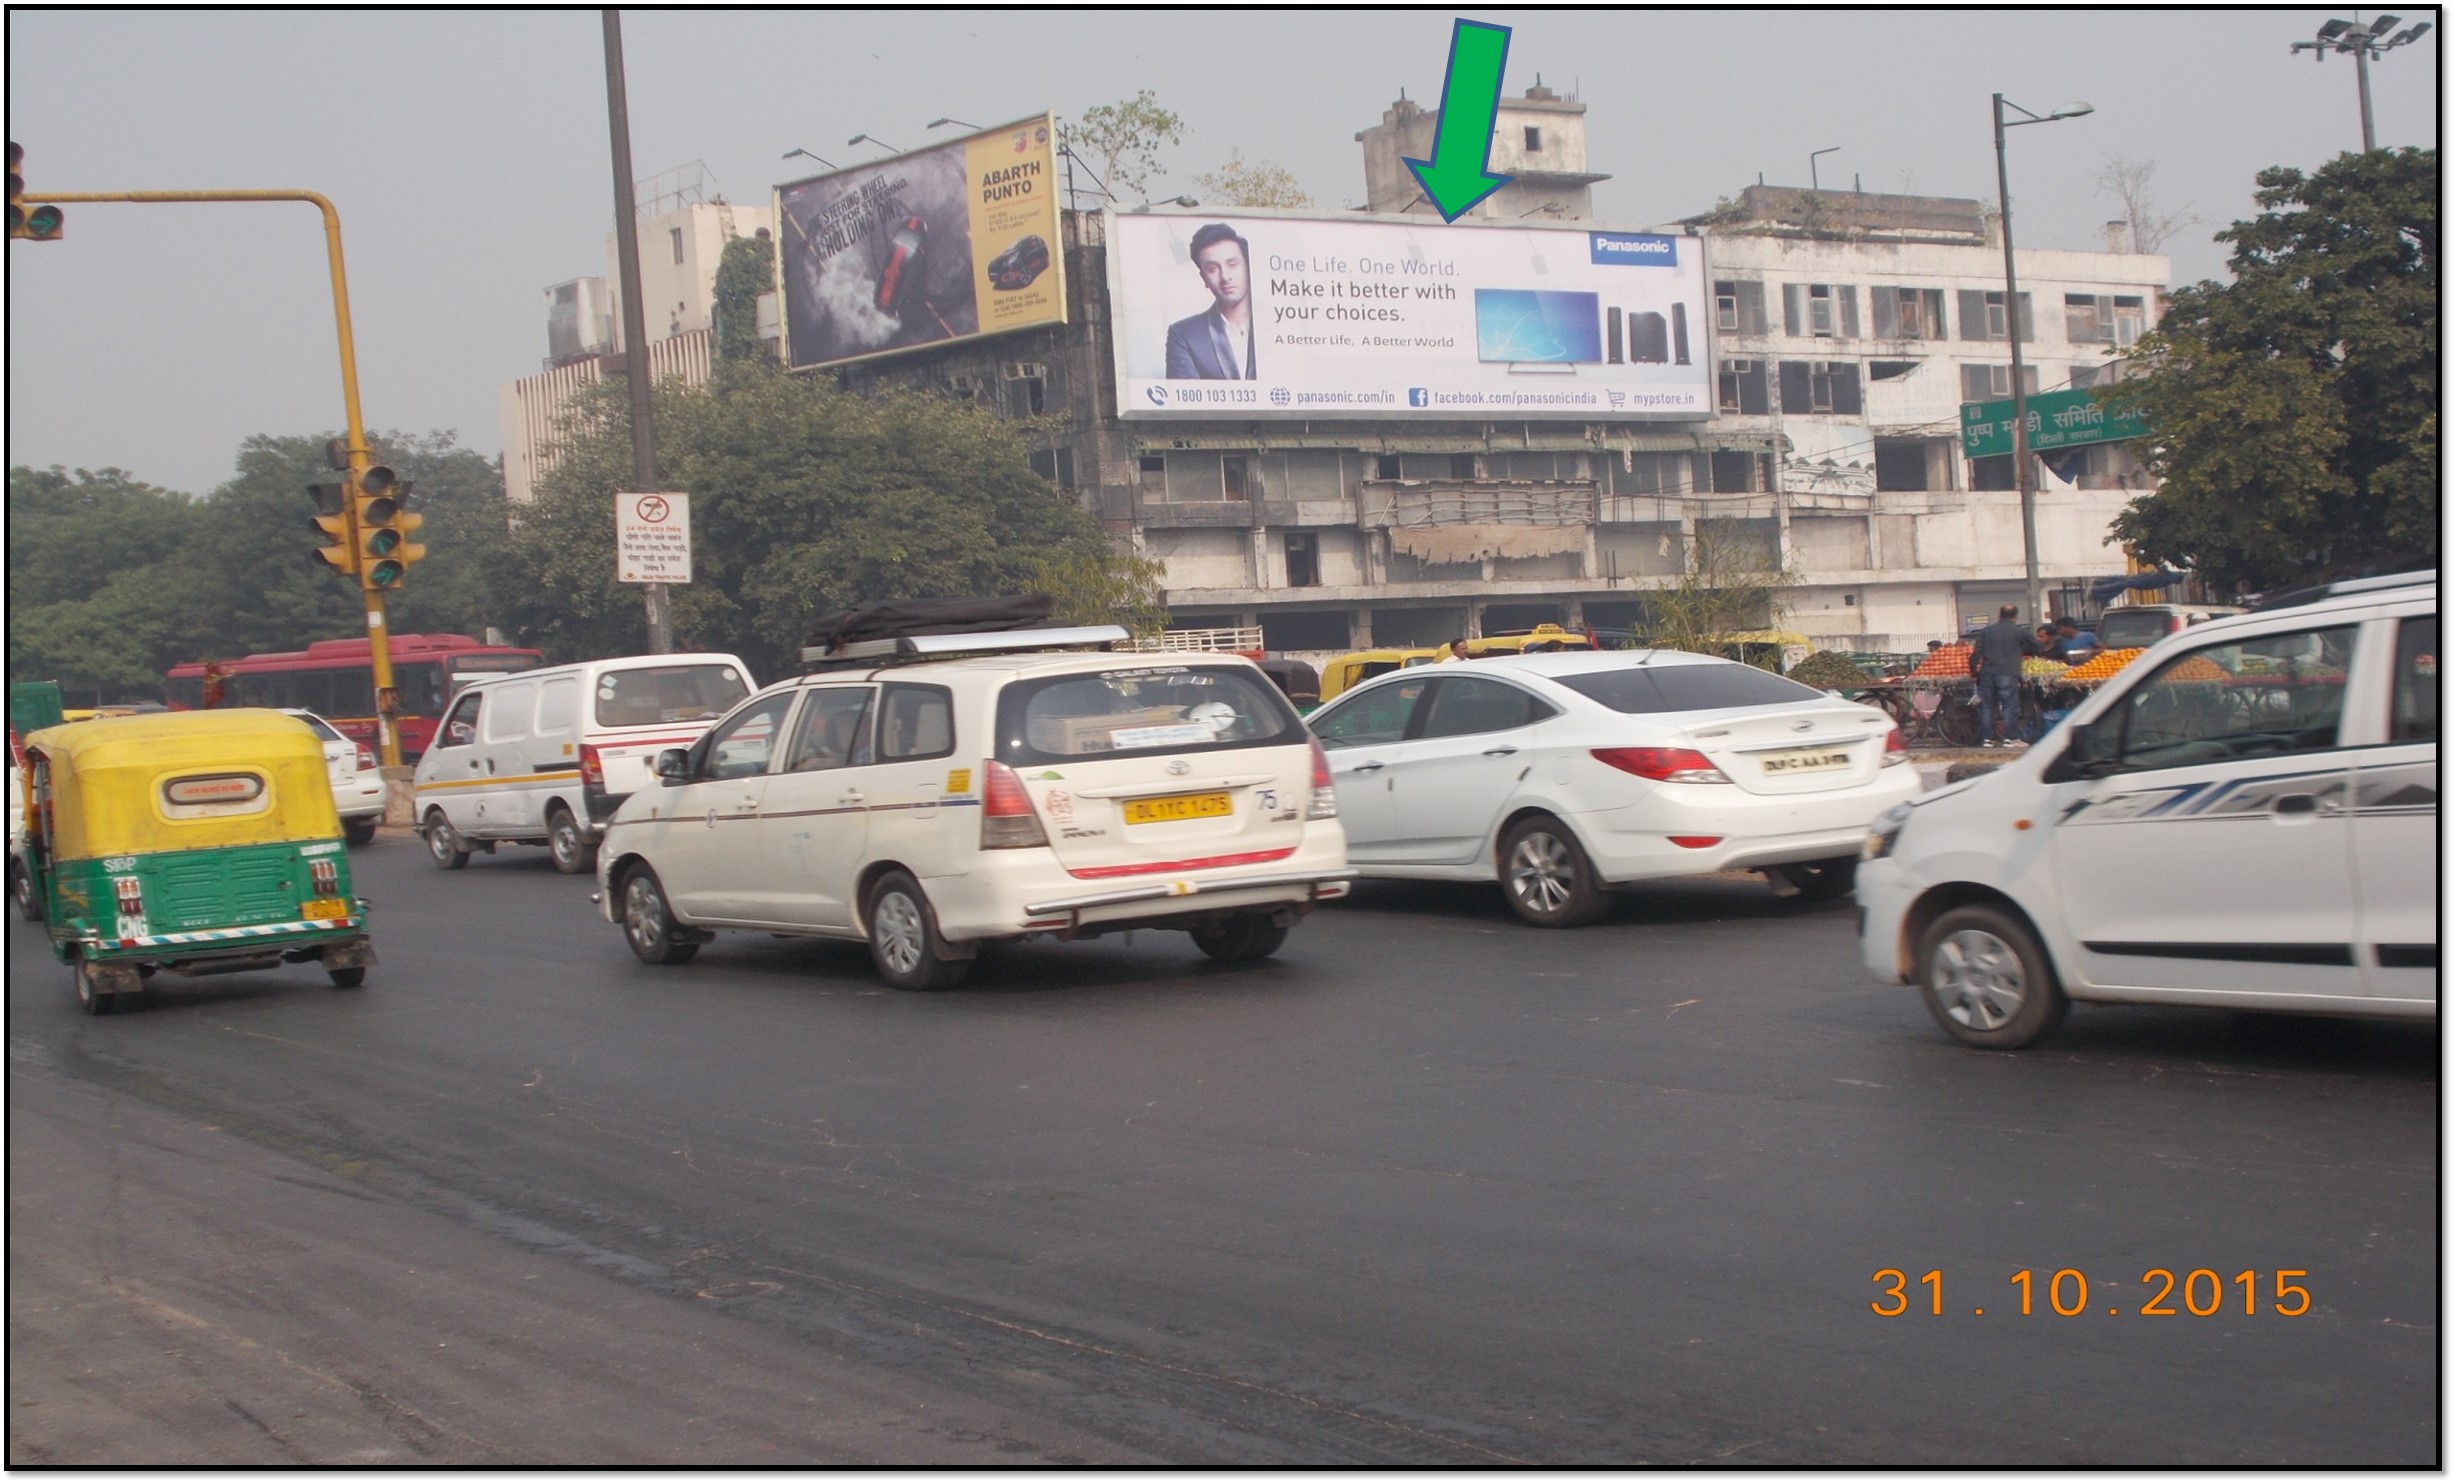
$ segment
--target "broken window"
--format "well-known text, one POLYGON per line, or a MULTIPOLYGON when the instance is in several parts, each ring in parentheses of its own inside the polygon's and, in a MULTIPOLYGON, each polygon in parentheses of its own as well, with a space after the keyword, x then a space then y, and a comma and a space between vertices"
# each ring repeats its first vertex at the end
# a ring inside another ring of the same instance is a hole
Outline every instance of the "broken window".
POLYGON ((1784 414, 1809 414, 1860 415, 1863 411, 1857 363, 1842 361, 1786 361, 1779 364, 1784 414))
POLYGON ((1224 498, 1230 500, 1245 500, 1259 493, 1258 480, 1253 477, 1252 460, 1249 456, 1232 454, 1221 457, 1224 498))
POLYGON ((1045 380, 1041 367, 1031 366, 1025 374, 1009 374, 1003 382, 1005 415, 1010 418, 1021 418, 1039 415, 1045 411, 1045 380))
POLYGON ((2145 329, 2145 302, 2140 296, 2067 295, 2065 302, 2067 340, 2077 344, 2110 344, 2126 346, 2134 342, 2145 329))
POLYGON ((2005 454, 1970 459, 1971 476, 1970 489, 1983 491, 2013 490, 2015 485, 2012 455, 2005 454))
POLYGON ((1766 415, 1771 410, 1764 362, 1754 358, 1722 360, 1720 368, 1718 408, 1721 412, 1748 415, 1766 415))
MULTIPOLYGON (((2008 364, 2000 365, 1964 364, 1961 368, 1963 402, 1974 402, 2005 399, 2012 396, 2011 368, 2008 364)), ((2025 364, 2022 368, 2022 390, 2024 395, 2035 396, 2039 390, 2038 367, 2025 364)))
POLYGON ((1760 336, 1767 332, 1763 282, 1754 280, 1722 280, 1715 283, 1717 326, 1722 332, 1760 336))
POLYGON ((1291 532, 1284 536, 1284 544, 1287 585, 1291 587, 1307 587, 1319 585, 1318 539, 1316 534, 1291 532))
POLYGON ((1167 498, 1166 487, 1167 461, 1164 456, 1146 456, 1139 457, 1137 482, 1140 494, 1147 500, 1163 501, 1167 498))
POLYGON ((1943 291, 1939 289, 1889 286, 1876 286, 1870 289, 1875 337, 1881 339, 1944 339, 1944 314, 1943 291))
POLYGON ((1621 458, 1608 461, 1610 493, 1615 496, 1656 496, 1679 494, 1689 487, 1691 455, 1675 453, 1627 453, 1621 458))
POLYGON ((1793 284, 1784 286, 1785 330, 1789 335, 1858 339, 1860 332, 1856 288, 1850 285, 1793 284))
POLYGON ((1877 491, 1920 491, 1946 487, 1949 476, 1949 453, 1956 440, 1877 437, 1874 441, 1877 491))
POLYGON ((1385 454, 1375 456, 1374 478, 1384 480, 1396 480, 1402 477, 1400 456, 1385 454))
POLYGON ((1540 152, 1543 144, 1542 131, 1539 126, 1525 126, 1523 130, 1524 148, 1529 154, 1540 152))
POLYGON ((1711 489, 1715 493, 1759 493, 1764 487, 1759 477, 1761 458, 1758 454, 1739 451, 1715 451, 1710 456, 1711 489))
POLYGON ((1890 381, 1903 379, 1914 373, 1921 363, 1916 361, 1899 361, 1873 360, 1868 363, 1868 372, 1870 381, 1890 381))
POLYGON ((1034 471, 1060 488, 1071 491, 1075 488, 1073 450, 1067 446, 1049 450, 1038 450, 1030 453, 1030 464, 1034 471))
MULTIPOLYGON (((2006 303, 2003 291, 1958 290, 1961 327, 1960 338, 1965 341, 2009 341, 2006 303)), ((2024 291, 2018 296, 2021 338, 2025 343, 2036 339, 2030 295, 2024 291)))

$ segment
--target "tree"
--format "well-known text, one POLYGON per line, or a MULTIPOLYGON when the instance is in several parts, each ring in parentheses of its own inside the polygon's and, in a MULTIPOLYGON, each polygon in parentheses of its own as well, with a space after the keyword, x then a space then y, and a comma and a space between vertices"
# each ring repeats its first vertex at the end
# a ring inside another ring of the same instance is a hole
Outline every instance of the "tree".
MULTIPOLYGON (((1708 518, 1697 521, 1685 540, 1680 572, 1668 586, 1645 595, 1651 628, 1650 647, 1717 655, 1731 650, 1735 635, 1777 628, 1787 613, 1785 594, 1798 583, 1798 574, 1783 562, 1771 523, 1708 518)), ((1768 667, 1779 669, 1778 657, 1768 667)))
MULTIPOLYGON (((818 618, 846 606, 893 598, 1051 591, 1073 619, 1156 611, 1155 567, 1116 557, 1094 518, 1030 468, 1025 430, 971 404, 911 391, 863 399, 810 376, 720 376, 707 387, 663 382, 653 392, 662 482, 692 494, 694 581, 671 591, 677 644, 738 653, 761 676, 789 672, 818 618)), ((627 404, 618 382, 605 383, 574 408, 562 458, 521 512, 495 575, 518 635, 561 658, 640 651, 646 644, 639 589, 616 583, 611 493, 631 484, 627 404)))
POLYGON ((2158 165, 2153 161, 2134 161, 2118 156, 2107 157, 2095 181, 2101 194, 2112 195, 2122 206, 2130 251, 2145 254, 2157 253, 2180 229, 2198 224, 2199 218, 2189 214, 2188 204, 2172 215, 2159 212, 2149 190, 2158 165))
MULTIPOLYGON (((360 592, 317 561, 306 486, 338 480, 324 460, 325 434, 251 438, 240 448, 236 475, 204 500, 144 485, 120 471, 9 471, 9 666, 117 701, 158 695, 168 666, 188 660, 296 648, 316 639, 354 637, 366 631, 360 592)), ((492 460, 457 445, 452 434, 373 434, 377 457, 416 485, 412 506, 427 518, 419 537, 431 553, 387 599, 393 631, 482 631, 488 617, 487 553, 504 532, 499 471, 492 460)))
POLYGON ((2132 349, 2139 374, 2120 383, 2119 396, 2138 406, 2153 430, 2146 460, 2163 487, 2129 504, 2114 532, 2144 559, 2191 567, 2218 587, 2261 591, 2331 572, 2435 554, 2439 535, 2437 152, 2410 148, 2343 156, 2309 176, 2281 166, 2260 173, 2256 201, 2268 210, 2217 235, 2233 244, 2234 283, 2205 282, 2174 292, 2162 324, 2132 349))
POLYGON ((1302 209, 1315 204, 1290 171, 1268 160, 1244 161, 1240 151, 1232 151, 1229 161, 1220 168, 1195 176, 1195 183, 1217 204, 1248 208, 1302 209))
POLYGON ((1183 118, 1160 105, 1151 89, 1144 89, 1122 103, 1088 106, 1079 118, 1064 127, 1061 137, 1077 154, 1099 163, 1099 179, 1111 200, 1146 195, 1149 179, 1160 171, 1159 150, 1181 143, 1184 130, 1183 118))
POLYGON ((759 298, 775 289, 775 243, 763 232, 752 238, 735 237, 725 243, 713 284, 715 342, 714 357, 719 363, 773 365, 773 356, 758 335, 757 306, 759 298))

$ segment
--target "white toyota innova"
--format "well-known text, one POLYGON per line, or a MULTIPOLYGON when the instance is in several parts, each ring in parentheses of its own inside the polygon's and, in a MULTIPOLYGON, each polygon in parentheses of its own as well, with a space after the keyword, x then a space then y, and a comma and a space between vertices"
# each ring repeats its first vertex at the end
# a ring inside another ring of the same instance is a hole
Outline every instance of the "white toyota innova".
POLYGON ((927 635, 854 647, 870 651, 760 692, 727 714, 695 746, 659 757, 657 783, 632 795, 610 822, 598 865, 601 909, 644 962, 681 963, 718 928, 867 940, 880 975, 900 989, 939 988, 961 981, 981 942, 1045 935, 1072 940, 1135 927, 1184 929, 1207 955, 1228 961, 1267 957, 1315 903, 1345 895, 1350 875, 1324 756, 1289 701, 1254 663, 1235 655, 1082 652, 1080 646, 1124 640, 1122 628, 927 635))

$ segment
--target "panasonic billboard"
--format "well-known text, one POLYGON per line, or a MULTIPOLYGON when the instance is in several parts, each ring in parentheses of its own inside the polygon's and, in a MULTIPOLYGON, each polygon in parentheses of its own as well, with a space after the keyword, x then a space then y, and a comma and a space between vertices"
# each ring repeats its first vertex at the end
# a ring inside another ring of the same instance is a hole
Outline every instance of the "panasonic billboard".
POLYGON ((1260 213, 1137 213, 1112 216, 1106 239, 1120 415, 1127 419, 1703 420, 1712 414, 1714 385, 1707 333, 1707 281, 1701 239, 1631 231, 1441 223, 1428 219, 1304 219, 1260 213))

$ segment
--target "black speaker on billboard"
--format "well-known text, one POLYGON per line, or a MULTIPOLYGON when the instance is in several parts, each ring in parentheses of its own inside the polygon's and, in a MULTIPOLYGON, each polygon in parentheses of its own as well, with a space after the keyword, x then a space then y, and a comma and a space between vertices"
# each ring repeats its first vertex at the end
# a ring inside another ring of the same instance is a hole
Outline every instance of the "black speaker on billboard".
POLYGON ((1660 364, 1670 360, 1669 336, 1665 317, 1657 311, 1631 312, 1627 315, 1628 358, 1631 362, 1660 364))
POLYGON ((1617 305, 1607 308, 1607 358, 1609 364, 1621 364, 1623 360, 1622 311, 1617 305))
POLYGON ((1687 321, 1684 302, 1674 302, 1671 313, 1674 364, 1684 366, 1691 365, 1687 321))

